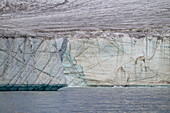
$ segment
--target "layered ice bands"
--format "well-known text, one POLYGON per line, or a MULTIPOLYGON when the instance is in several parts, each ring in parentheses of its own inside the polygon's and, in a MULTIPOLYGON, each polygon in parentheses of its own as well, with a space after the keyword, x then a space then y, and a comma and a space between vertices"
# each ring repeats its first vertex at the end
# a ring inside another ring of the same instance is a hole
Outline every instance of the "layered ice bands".
POLYGON ((18 38, 2 37, 0 39, 0 82, 1 90, 4 90, 4 87, 8 88, 8 90, 53 90, 57 87, 62 87, 67 85, 72 87, 79 86, 110 86, 119 85, 123 86, 138 85, 169 85, 170 81, 169 77, 170 75, 170 38, 167 36, 162 37, 158 36, 147 36, 138 38, 125 34, 120 33, 102 32, 93 32, 89 35, 84 32, 78 32, 71 38, 47 38, 35 37, 37 38, 29 37, 22 37, 18 38), (86 36, 86 38, 80 37, 82 36, 86 36))
POLYGON ((19 38, 12 38, 8 37, 5 38, 1 37, 0 40, 0 90, 5 90, 5 88, 7 88, 6 90, 52 90, 57 89, 57 87, 65 86, 66 84, 66 79, 63 72, 63 67, 61 61, 63 52, 65 47, 63 45, 65 41, 65 39, 50 39, 25 37, 19 38))
POLYGON ((94 86, 105 86, 120 85, 124 86, 135 85, 168 85, 170 82, 170 38, 164 38, 148 37, 138 38, 130 37, 127 35, 123 36, 119 34, 109 35, 108 38, 99 38, 69 39, 69 45, 65 53, 64 58, 65 74, 72 85, 77 85, 77 86, 81 85, 94 86))

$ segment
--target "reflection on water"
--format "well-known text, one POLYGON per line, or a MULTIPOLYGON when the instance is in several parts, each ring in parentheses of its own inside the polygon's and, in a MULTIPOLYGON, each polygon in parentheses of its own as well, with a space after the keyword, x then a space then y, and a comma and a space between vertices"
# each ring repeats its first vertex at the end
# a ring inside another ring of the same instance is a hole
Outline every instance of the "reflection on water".
POLYGON ((170 109, 169 110, 170 100, 169 96, 170 94, 170 88, 165 87, 161 88, 156 87, 154 88, 149 87, 141 88, 121 88, 117 87, 119 88, 64 88, 57 91, 53 91, 49 92, 50 91, 40 92, 37 91, 33 92, 0 92, 0 113, 64 113, 77 112, 82 113, 80 112, 86 113, 90 112, 101 113, 106 112, 104 113, 121 112, 136 113, 143 112, 152 113, 150 112, 163 113, 168 113, 170 109))

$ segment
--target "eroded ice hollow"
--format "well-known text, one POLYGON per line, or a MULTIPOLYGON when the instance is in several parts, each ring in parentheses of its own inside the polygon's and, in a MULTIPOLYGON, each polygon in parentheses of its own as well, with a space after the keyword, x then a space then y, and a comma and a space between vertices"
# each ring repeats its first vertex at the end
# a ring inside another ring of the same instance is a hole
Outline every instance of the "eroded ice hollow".
POLYGON ((15 86, 15 90, 18 85, 26 85, 28 86, 33 85, 37 87, 37 85, 45 85, 52 86, 56 85, 60 86, 66 85, 74 87, 75 86, 111 86, 118 85, 125 86, 138 85, 136 86, 145 85, 169 85, 170 81, 169 79, 170 73, 170 40, 168 36, 161 37, 159 36, 154 36, 136 37, 121 33, 99 32, 91 32, 89 39, 88 35, 83 32, 79 32, 71 38, 56 38, 58 37, 48 38, 23 37, 15 38, 7 37, 0 38, 0 84, 3 85, 15 86), (84 38, 81 36, 85 36, 84 38))

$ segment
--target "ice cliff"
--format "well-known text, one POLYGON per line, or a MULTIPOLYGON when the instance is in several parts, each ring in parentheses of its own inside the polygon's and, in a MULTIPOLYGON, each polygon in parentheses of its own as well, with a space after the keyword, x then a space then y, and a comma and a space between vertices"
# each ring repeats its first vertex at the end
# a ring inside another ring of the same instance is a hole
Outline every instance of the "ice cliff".
POLYGON ((41 37, 33 38, 29 37, 15 38, 0 38, 0 84, 47 84, 51 85, 56 84, 66 84, 70 86, 83 86, 120 85, 126 86, 129 85, 168 85, 170 81, 169 82, 170 68, 170 41, 169 37, 163 36, 165 37, 148 36, 140 38, 136 38, 125 34, 105 32, 93 32, 89 38, 80 38, 81 35, 85 36, 84 32, 80 32, 71 38, 39 38, 41 37))
POLYGON ((66 84, 66 79, 63 72, 63 67, 61 62, 63 54, 66 48, 65 41, 65 39, 60 40, 58 39, 48 39, 38 38, 24 37, 16 38, 14 39, 9 37, 7 38, 0 37, 0 85, 4 86, 7 85, 15 86, 18 85, 33 85, 31 86, 40 85, 62 85, 66 84))
POLYGON ((170 82, 169 78, 170 74, 170 37, 165 37, 147 36, 140 38, 138 38, 124 34, 117 33, 103 32, 98 33, 98 32, 91 33, 91 36, 88 38, 83 38, 79 39, 75 38, 77 35, 82 36, 87 35, 79 32, 76 36, 72 38, 68 39, 69 40, 69 44, 65 53, 63 63, 65 67, 65 75, 70 78, 73 77, 71 83, 74 83, 74 85, 79 84, 81 78, 81 85, 83 81, 83 83, 89 86, 108 85, 125 85, 123 86, 130 85, 168 85, 170 82))

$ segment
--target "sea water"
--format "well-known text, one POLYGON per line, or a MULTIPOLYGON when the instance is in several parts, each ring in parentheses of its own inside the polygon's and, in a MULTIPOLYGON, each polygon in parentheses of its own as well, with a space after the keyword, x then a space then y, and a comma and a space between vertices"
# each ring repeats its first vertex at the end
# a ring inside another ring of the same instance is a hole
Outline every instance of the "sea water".
POLYGON ((118 113, 116 112, 123 113, 169 113, 170 109, 170 88, 166 87, 134 87, 126 88, 128 87, 99 88, 74 88, 68 87, 70 88, 62 88, 57 91, 22 91, 4 92, 0 92, 0 113, 118 113))

